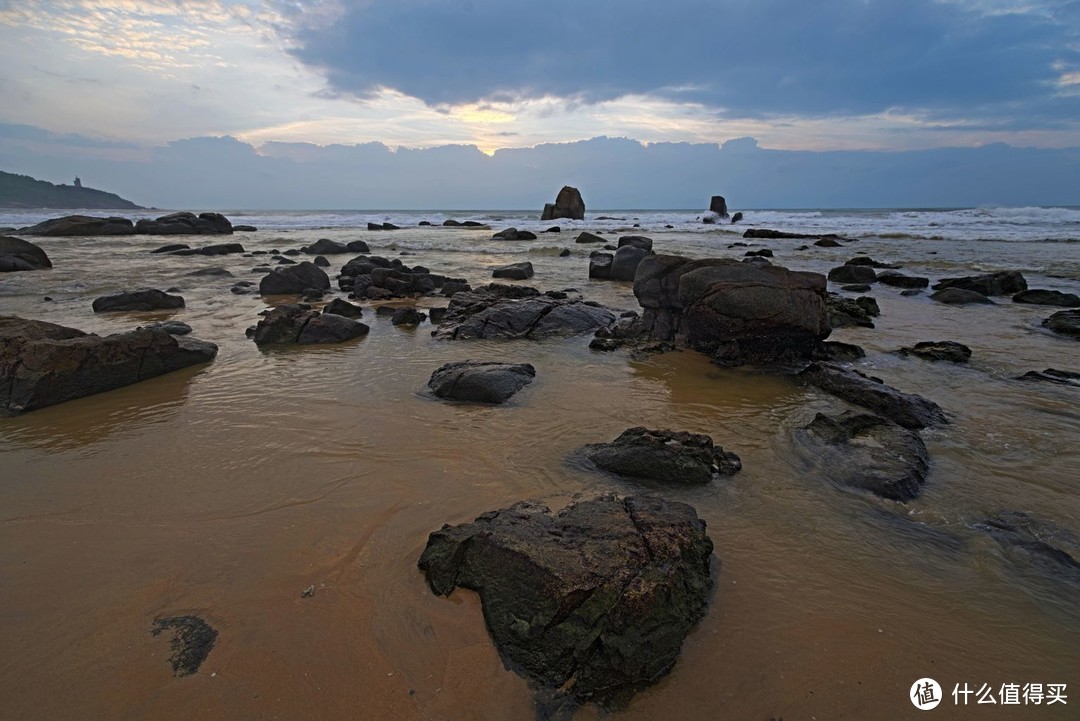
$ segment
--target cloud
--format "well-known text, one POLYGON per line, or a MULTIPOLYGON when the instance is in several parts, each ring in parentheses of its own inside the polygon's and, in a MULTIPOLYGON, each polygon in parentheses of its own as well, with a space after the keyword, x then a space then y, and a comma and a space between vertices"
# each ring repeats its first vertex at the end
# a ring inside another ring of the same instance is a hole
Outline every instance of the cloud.
POLYGON ((635 95, 706 104, 732 117, 866 115, 897 109, 918 110, 938 117, 1007 116, 1029 112, 1019 106, 1036 103, 1036 123, 1079 114, 1076 98, 1058 93, 1061 80, 1080 68, 1080 29, 1076 25, 1077 2, 977 2, 955 0, 670 0, 661 6, 650 0, 552 0, 540 6, 525 0, 371 0, 344 4, 318 3, 319 15, 293 14, 281 31, 290 34, 294 56, 323 74, 334 91, 366 99, 388 88, 437 106, 556 97, 589 104, 635 95))

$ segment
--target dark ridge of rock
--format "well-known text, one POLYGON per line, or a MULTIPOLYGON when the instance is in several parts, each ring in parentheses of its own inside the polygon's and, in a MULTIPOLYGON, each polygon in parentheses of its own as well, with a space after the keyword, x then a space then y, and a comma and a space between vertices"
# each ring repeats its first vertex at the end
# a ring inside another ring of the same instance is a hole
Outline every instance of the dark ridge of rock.
POLYGON ((253 339, 258 346, 289 344, 318 344, 339 343, 368 334, 370 328, 364 324, 349 318, 329 313, 322 314, 305 304, 287 304, 272 309, 266 312, 255 328, 253 339))
POLYGON ((135 227, 129 219, 120 217, 110 217, 106 218, 90 216, 74 215, 44 221, 33 226, 22 228, 17 231, 20 235, 55 237, 80 236, 98 236, 131 235, 135 234, 135 227))
POLYGON ((221 213, 206 212, 196 215, 190 212, 177 212, 153 220, 147 219, 141 219, 134 225, 136 234, 161 235, 225 235, 233 233, 233 227, 230 221, 221 213))
POLYGON ((559 192, 554 203, 545 204, 540 220, 545 221, 563 218, 583 220, 585 212, 585 205, 578 189, 565 185, 559 192))
POLYGON ((794 433, 804 456, 831 482, 839 486, 868 491, 884 498, 901 501, 911 500, 919 495, 929 470, 929 456, 925 445, 917 432, 897 425, 877 415, 847 411, 835 416, 818 413, 812 422, 794 433))
POLYGON ((352 252, 356 252, 343 243, 323 238, 310 245, 301 248, 300 251, 305 254, 312 255, 323 255, 342 254, 352 252))
POLYGON ((233 225, 233 232, 257 232, 257 227, 250 225, 233 225))
POLYGON ((211 256, 240 253, 246 252, 243 246, 238 243, 225 243, 212 245, 199 248, 191 248, 183 249, 173 252, 172 255, 179 256, 192 256, 196 255, 211 256))
POLYGON ((478 221, 466 220, 461 223, 462 226, 472 228, 484 228, 488 227, 485 224, 478 221))
POLYGON ((0 412, 11 415, 118 388, 189 366, 210 361, 217 353, 217 345, 190 338, 176 338, 163 330, 146 328, 102 337, 59 325, 11 316, 0 316, 0 412))
POLYGON ((233 277, 233 273, 226 269, 221 267, 210 267, 189 272, 184 274, 187 277, 233 277))
POLYGON ((872 318, 880 314, 874 298, 862 297, 855 299, 845 298, 835 294, 828 294, 826 301, 829 325, 833 328, 837 328, 853 326, 871 328, 875 328, 872 318))
POLYGON ((628 246, 633 246, 648 252, 652 252, 653 248, 653 240, 645 236, 631 235, 629 236, 623 236, 619 238, 617 248, 628 246))
MULTIPOLYGON (((635 245, 623 245, 618 248, 612 258, 608 272, 608 278, 617 281, 633 281, 638 267, 643 259, 652 252, 635 245)), ((590 262, 590 277, 592 277, 591 264, 590 262)))
POLYGON ((537 240, 537 235, 531 231, 521 230, 512 227, 496 233, 492 237, 493 239, 514 241, 531 240, 537 240))
POLYGON ((362 317, 362 308, 339 298, 335 298, 324 307, 323 312, 348 318, 358 318, 362 317))
POLYGON ((822 247, 826 247, 830 248, 841 247, 841 243, 837 240, 833 238, 828 237, 824 237, 814 243, 815 246, 822 247))
POLYGON ((583 231, 576 237, 575 242, 578 243, 607 243, 604 238, 587 231, 583 231))
POLYGON ((954 305, 981 304, 995 304, 986 295, 976 291, 957 288, 946 288, 935 292, 930 295, 931 299, 945 304, 954 305))
POLYGON ((500 278, 514 280, 524 280, 533 277, 534 273, 532 264, 528 261, 515 263, 493 269, 492 274, 492 278, 500 278))
POLYGON ((1074 338, 1080 339, 1080 310, 1067 310, 1056 312, 1042 322, 1042 326, 1046 327, 1057 333, 1070 336, 1074 338))
POLYGON ((330 286, 329 276, 320 268, 310 261, 305 261, 298 264, 277 268, 262 278, 259 287, 260 295, 292 295, 304 293, 309 288, 328 290, 330 286))
POLYGON ((158 329, 163 330, 171 335, 178 336, 188 335, 193 331, 192 327, 186 323, 179 321, 172 320, 168 321, 156 322, 145 327, 152 329, 158 329))
POLYGON ((458 586, 477 590, 488 630, 506 665, 541 686, 540 698, 611 703, 664 676, 675 665, 684 638, 705 613, 713 587, 709 568, 713 548, 703 522, 689 505, 653 497, 604 497, 578 502, 553 515, 544 505, 526 502, 483 514, 472 523, 445 527, 431 534, 418 564, 434 594, 448 595, 458 586))
POLYGON ((476 290, 492 294, 503 299, 519 299, 536 297, 541 295, 540 291, 534 287, 507 284, 492 282, 476 290))
POLYGON ((441 224, 445 227, 457 227, 462 226, 460 222, 454 219, 447 219, 441 224))
POLYGON ((427 317, 427 315, 413 307, 398 307, 393 313, 391 319, 391 323, 396 326, 408 325, 409 326, 416 326, 422 323, 427 317))
POLYGON ((533 365, 467 360, 444 364, 431 375, 428 386, 437 397, 454 401, 497 404, 504 403, 533 380, 536 374, 533 365))
POLYGON ((1080 386, 1080 373, 1059 370, 1051 368, 1041 371, 1030 371, 1019 377, 1018 380, 1031 380, 1051 382, 1065 385, 1080 386))
POLYGON ((418 223, 419 228, 420 227, 427 227, 432 226, 432 222, 425 220, 423 220, 418 223))
POLYGON ((835 341, 824 341, 817 346, 812 356, 812 360, 836 362, 839 363, 850 362, 864 358, 866 355, 864 349, 857 345, 835 341))
POLYGON ((147 311, 182 308, 186 304, 181 296, 170 295, 160 290, 147 288, 133 291, 127 291, 112 295, 99 297, 93 301, 92 308, 94 312, 138 311, 147 311))
POLYGON ((883 284, 893 287, 898 287, 904 289, 921 289, 926 288, 929 284, 929 279, 924 277, 906 275, 892 270, 878 274, 878 281, 883 284))
POLYGON ((176 617, 158 618, 154 620, 152 635, 157 636, 167 630, 173 631, 170 643, 171 654, 169 660, 175 677, 181 677, 195 674, 206 659, 213 648, 219 633, 204 620, 196 616, 186 615, 176 617))
POLYGON ((642 260, 635 275, 634 292, 644 311, 633 330, 640 338, 678 343, 712 355, 715 361, 723 365, 784 362, 809 358, 817 344, 831 332, 825 307, 826 279, 821 274, 790 271, 782 267, 749 265, 732 259, 705 259, 693 261, 680 256, 650 255, 642 260))
POLYGON ((814 362, 797 376, 803 380, 854 405, 861 406, 905 428, 918 429, 949 422, 944 412, 936 403, 917 395, 902 392, 874 378, 828 363, 814 362))
POLYGON ((744 254, 747 257, 756 257, 771 258, 775 256, 772 250, 767 248, 763 248, 763 249, 748 251, 744 254))
POLYGON ((288 249, 284 251, 283 255, 290 256, 296 256, 301 255, 301 249, 291 248, 293 249, 288 249))
POLYGON ((38 246, 22 239, 8 236, 0 236, 0 272, 10 272, 39 270, 51 268, 52 264, 44 250, 38 246))
POLYGON ((1021 567, 1033 570, 1052 579, 1080 583, 1080 544, 1075 534, 1035 518, 1024 512, 1008 511, 974 525, 975 529, 985 531, 1001 546, 1008 560, 1021 567))
POLYGON ((380 223, 382 224, 377 223, 367 222, 367 230, 396 230, 400 229, 400 227, 388 222, 380 223))
POLYGON ((1072 308, 1080 307, 1080 296, 1074 294, 1048 290, 1034 289, 1019 292, 1011 297, 1014 303, 1034 304, 1072 308))
POLYGON ((862 284, 852 284, 840 286, 842 291, 857 293, 864 293, 869 292, 872 290, 870 285, 862 284))
POLYGON ((672 484, 701 484, 710 482, 715 477, 733 475, 743 467, 738 456, 714 445, 711 436, 680 431, 647 429, 641 426, 626 430, 612 442, 588 445, 584 448, 586 457, 599 468, 623 477, 643 479, 672 484))
POLYGON ((847 264, 831 269, 828 274, 828 280, 836 283, 847 284, 869 284, 877 281, 877 275, 875 270, 868 265, 847 264))
POLYGON ((868 266, 875 269, 897 269, 899 266, 892 264, 877 261, 867 256, 857 256, 846 261, 846 265, 868 266))
POLYGON ((815 239, 819 240, 828 239, 836 240, 841 239, 840 236, 833 234, 812 234, 793 232, 795 233, 762 228, 749 228, 743 233, 743 238, 769 239, 815 239))
POLYGON ((918 342, 912 347, 903 347, 897 352, 907 357, 913 355, 929 361, 944 361, 956 363, 967 363, 971 356, 971 350, 966 345, 951 341, 918 342))
POLYGON ((189 250, 190 246, 186 244, 168 244, 149 251, 153 254, 172 253, 182 250, 189 250))
POLYGON ((1026 280, 1019 271, 1001 271, 993 273, 956 278, 946 278, 933 285, 933 290, 958 289, 976 292, 985 296, 1004 295, 1010 295, 1029 289, 1026 280))
POLYGON ((616 316, 611 310, 578 300, 560 300, 542 296, 533 288, 526 288, 536 294, 531 297, 512 296, 494 288, 494 283, 486 288, 470 292, 459 292, 452 297, 443 321, 433 333, 435 338, 464 340, 481 339, 494 339, 539 338, 590 333, 614 323, 616 316))

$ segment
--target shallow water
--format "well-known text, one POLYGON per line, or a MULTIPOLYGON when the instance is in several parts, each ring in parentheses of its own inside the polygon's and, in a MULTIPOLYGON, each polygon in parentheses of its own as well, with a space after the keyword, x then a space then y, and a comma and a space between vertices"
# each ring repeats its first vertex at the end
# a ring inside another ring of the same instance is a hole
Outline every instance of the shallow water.
MULTIPOLYGON (((592 473, 573 460, 575 450, 636 425, 704 432, 743 459, 742 473, 706 487, 661 490, 698 508, 716 546, 717 589, 707 616, 688 638, 674 672, 610 717, 622 719, 906 719, 920 716, 906 698, 913 680, 931 675, 950 693, 955 684, 1068 683, 1072 704, 1026 708, 941 705, 941 718, 1067 719, 1080 701, 1080 588, 1021 569, 971 523, 1003 510, 1020 510, 1080 533, 1080 413, 1076 388, 1010 380, 1031 369, 1079 369, 1077 343, 1045 332, 1038 323, 1056 309, 1012 304, 956 308, 874 286, 882 312, 875 329, 841 329, 832 337, 865 346, 870 356, 857 365, 901 389, 926 395, 948 410, 953 423, 924 433, 934 464, 922 498, 903 506, 831 487, 793 448, 791 429, 842 403, 783 376, 746 369, 722 370, 692 351, 639 359, 590 351, 587 338, 533 342, 434 341, 428 324, 406 331, 365 310, 370 336, 342 346, 262 351, 243 335, 266 302, 227 291, 236 279, 184 277, 189 270, 222 265, 244 280, 263 258, 173 258, 146 252, 173 239, 42 239, 55 270, 0 277, 0 311, 105 333, 168 317, 183 320, 222 349, 214 363, 0 422, 0 693, 6 718, 516 719, 532 717, 531 693, 523 680, 504 669, 487 635, 475 593, 433 597, 415 566, 429 532, 528 497, 563 505, 579 494, 661 491, 592 473), (466 358, 524 360, 537 366, 537 380, 504 408, 437 403, 422 392, 431 371, 447 361, 466 358), (155 616, 199 613, 220 631, 217 645, 196 676, 172 678, 166 639, 149 634, 155 616), (105 292, 141 285, 181 288, 188 307, 175 313, 94 315, 89 302, 105 292), (917 340, 962 341, 974 350, 969 366, 928 363, 890 353, 917 340)), ((586 281, 588 251, 567 232, 524 243, 490 242, 491 230, 409 229, 391 232, 285 228, 235 236, 248 250, 299 247, 321 237, 367 240, 376 254, 415 253, 402 261, 483 283, 491 266, 529 258, 538 288, 577 287, 587 297, 625 309, 637 307, 628 284, 586 281)), ((844 248, 795 250, 802 241, 755 241, 788 267, 823 271, 860 252, 934 278, 1002 268, 1023 268, 1031 286, 1080 292, 1080 244, 883 238, 870 236, 844 248)), ((741 257, 735 234, 649 228, 658 252, 741 257)), ((580 720, 605 715, 585 707, 580 720)))

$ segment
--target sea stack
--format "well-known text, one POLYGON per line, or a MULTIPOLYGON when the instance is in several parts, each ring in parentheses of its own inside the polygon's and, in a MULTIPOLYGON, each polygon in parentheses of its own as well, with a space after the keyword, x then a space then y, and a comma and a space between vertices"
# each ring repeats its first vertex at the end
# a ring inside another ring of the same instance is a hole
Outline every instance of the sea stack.
POLYGON ((545 204, 541 217, 542 221, 564 218, 584 220, 585 205, 578 189, 570 186, 564 186, 560 191, 554 203, 545 204))

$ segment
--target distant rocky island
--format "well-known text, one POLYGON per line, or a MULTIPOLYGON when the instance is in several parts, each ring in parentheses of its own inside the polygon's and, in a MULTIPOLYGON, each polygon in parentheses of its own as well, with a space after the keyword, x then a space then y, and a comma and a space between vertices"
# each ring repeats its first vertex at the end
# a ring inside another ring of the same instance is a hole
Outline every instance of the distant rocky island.
POLYGON ((19 175, 0 171, 0 209, 54 208, 59 209, 142 209, 142 207, 115 194, 82 186, 80 179, 76 178, 73 185, 58 185, 23 175, 19 175))

